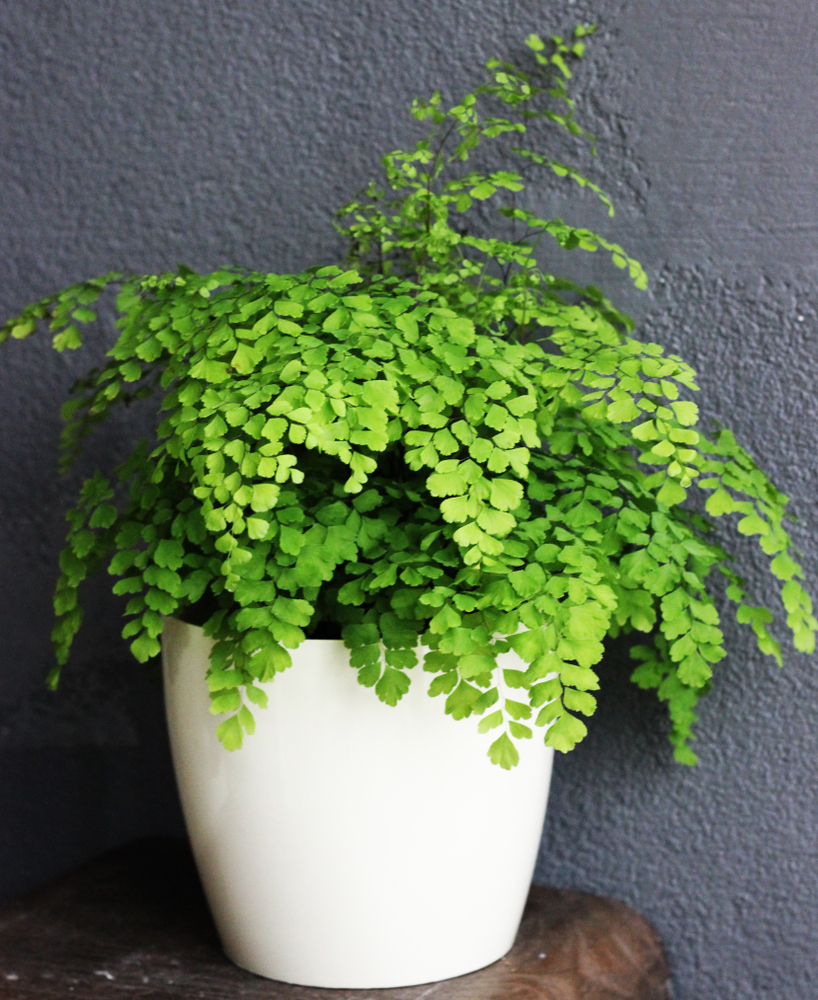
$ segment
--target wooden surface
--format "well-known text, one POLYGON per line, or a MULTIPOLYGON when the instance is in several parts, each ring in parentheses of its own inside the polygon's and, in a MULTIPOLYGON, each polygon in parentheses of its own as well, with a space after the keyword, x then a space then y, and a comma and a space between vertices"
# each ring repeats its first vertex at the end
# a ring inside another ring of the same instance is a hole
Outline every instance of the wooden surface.
POLYGON ((99 1000, 180 1000, 184 998, 270 1000, 422 1000, 670 1000, 668 969, 659 936, 641 916, 619 902, 582 893, 533 886, 516 944, 507 957, 478 972, 439 983, 389 990, 331 990, 292 986, 257 977, 232 965, 221 953, 186 843, 167 839, 141 840, 107 855, 29 895, 0 907, 0 996, 5 1000, 54 1000, 77 997, 99 1000))

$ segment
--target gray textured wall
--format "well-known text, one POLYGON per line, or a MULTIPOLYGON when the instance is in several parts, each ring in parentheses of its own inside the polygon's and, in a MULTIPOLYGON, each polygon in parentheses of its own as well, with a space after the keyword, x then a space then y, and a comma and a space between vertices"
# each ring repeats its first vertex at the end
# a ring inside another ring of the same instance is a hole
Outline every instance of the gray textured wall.
MULTIPOLYGON (((649 293, 636 296, 602 260, 568 258, 569 271, 612 287, 641 320, 641 331, 682 353, 700 369, 703 413, 729 422, 793 500, 809 583, 818 591, 816 529, 816 296, 818 9, 810 0, 550 0, 207 0, 160 3, 154 0, 0 0, 0 317, 69 282, 110 269, 157 271, 183 261, 201 270, 232 262, 281 272, 335 259, 340 247, 329 225, 331 211, 373 174, 380 153, 416 135, 404 108, 411 97, 439 86, 455 97, 488 55, 513 53, 530 30, 549 32, 585 18, 603 26, 577 82, 582 114, 602 140, 595 174, 619 201, 618 217, 609 223, 590 201, 547 183, 537 194, 543 208, 599 225, 643 260, 652 279, 649 293)), ((814 658, 787 655, 783 673, 758 655, 750 638, 728 627, 730 654, 702 711, 697 770, 672 764, 661 710, 626 682, 627 667, 614 653, 604 668, 604 693, 587 742, 557 763, 537 879, 617 895, 645 912, 666 938, 679 1000, 761 998, 812 1000, 818 993, 818 781, 816 775, 818 684, 814 658)), ((67 499, 77 480, 53 481, 58 400, 91 356, 55 356, 44 338, 5 346, 0 379, 0 895, 19 891, 111 845, 144 833, 180 831, 157 688, 132 665, 117 633, 116 611, 102 584, 89 590, 87 625, 61 694, 43 693, 41 679, 49 665, 50 592, 67 499)), ((108 428, 94 444, 97 454, 121 454, 145 418, 137 414, 108 428)), ((755 553, 739 543, 740 568, 772 599, 755 553)), ((90 340, 100 353, 112 335, 101 326, 90 340)))

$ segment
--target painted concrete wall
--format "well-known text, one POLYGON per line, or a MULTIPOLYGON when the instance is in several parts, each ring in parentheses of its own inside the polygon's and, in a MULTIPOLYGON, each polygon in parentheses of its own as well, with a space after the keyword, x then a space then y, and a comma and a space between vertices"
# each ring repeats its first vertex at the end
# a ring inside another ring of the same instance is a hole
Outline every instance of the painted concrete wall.
MULTIPOLYGON (((594 174, 618 201, 618 216, 609 222, 590 200, 544 180, 537 205, 574 221, 596 224, 642 259, 652 279, 648 294, 633 293, 603 260, 567 258, 568 272, 605 285, 640 319, 640 335, 657 338, 698 366, 705 416, 729 422, 792 499, 809 584, 818 591, 816 404, 818 305, 814 251, 818 221, 818 8, 807 0, 553 0, 186 0, 174 4, 140 0, 1 0, 0 10, 0 317, 69 282, 109 270, 157 271, 183 261, 200 270, 231 262, 279 272, 335 260, 341 247, 330 226, 331 211, 373 176, 380 153, 417 135, 404 109, 412 96, 440 87, 453 98, 477 80, 482 59, 513 55, 528 32, 565 29, 579 19, 602 26, 576 82, 580 113, 601 140, 594 174)), ((679 998, 814 998, 818 989, 818 726, 818 675, 814 658, 787 653, 783 672, 757 654, 752 638, 728 626, 729 655, 703 708, 696 770, 672 764, 661 709, 627 682, 628 666, 614 650, 603 668, 604 691, 586 743, 558 762, 536 879, 618 896, 642 910, 665 936, 679 998)), ((50 593, 67 499, 97 456, 121 454, 148 423, 136 412, 101 432, 83 466, 61 483, 53 481, 59 401, 71 382, 112 340, 102 324, 82 356, 56 356, 42 337, 3 348, 0 376, 0 895, 14 894, 110 845, 147 833, 181 831, 156 685, 130 664, 104 580, 89 589, 85 631, 60 694, 45 694, 40 683, 49 665, 50 593)), ((761 599, 775 600, 753 548, 726 533, 761 599)))

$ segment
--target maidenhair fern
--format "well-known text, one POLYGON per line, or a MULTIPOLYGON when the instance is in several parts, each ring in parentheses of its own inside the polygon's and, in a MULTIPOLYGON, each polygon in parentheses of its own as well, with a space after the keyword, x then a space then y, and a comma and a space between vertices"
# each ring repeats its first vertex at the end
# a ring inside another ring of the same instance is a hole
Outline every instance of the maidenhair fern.
POLYGON ((25 337, 49 319, 57 350, 80 346, 79 325, 96 319, 89 306, 111 285, 118 285, 119 339, 66 405, 63 455, 69 462, 92 426, 126 398, 155 395, 161 415, 154 442, 141 444, 123 466, 84 483, 60 561, 54 640, 59 665, 64 665, 81 618, 77 589, 89 573, 106 564, 117 594, 129 595, 124 633, 138 661, 158 655, 163 615, 199 616, 215 643, 207 678, 223 744, 234 750, 255 727, 249 705, 265 706, 264 684, 291 664, 289 651, 311 636, 343 636, 360 681, 391 706, 407 692, 419 645, 428 647, 422 668, 435 674, 430 690, 456 719, 480 715, 479 730, 498 729, 489 757, 507 769, 518 761, 516 743, 541 726, 546 743, 567 752, 587 733, 580 716, 593 714, 605 636, 639 632, 633 680, 668 702, 676 759, 696 760, 688 745, 696 702, 710 687, 713 665, 725 655, 718 611, 706 583, 713 568, 724 575, 740 621, 754 628, 761 650, 781 660, 768 609, 751 605, 726 553, 709 538, 710 520, 682 505, 690 489, 704 490, 708 515, 738 514, 738 532, 757 536, 777 578, 797 650, 813 651, 816 624, 783 523, 787 501, 726 429, 710 440, 696 427, 695 372, 679 358, 632 336, 632 324, 597 289, 578 287, 541 269, 544 238, 567 250, 607 251, 641 288, 647 283, 641 266, 599 235, 523 208, 524 176, 510 169, 479 173, 467 166, 476 149, 494 140, 500 152, 594 190, 613 213, 608 196, 576 170, 524 144, 535 120, 583 140, 565 83, 591 29, 579 27, 571 40, 529 38, 531 73, 492 59, 487 83, 447 110, 439 94, 412 107, 432 131, 410 151, 385 156, 385 182, 342 210, 338 226, 350 241, 349 269, 322 266, 294 276, 226 270, 202 276, 189 271, 139 278, 109 274, 37 302, 1 329, 0 339, 25 337), (513 647, 522 667, 503 673, 516 698, 499 698, 495 656, 513 647), (476 203, 496 204, 500 216, 495 237, 470 222, 476 203))

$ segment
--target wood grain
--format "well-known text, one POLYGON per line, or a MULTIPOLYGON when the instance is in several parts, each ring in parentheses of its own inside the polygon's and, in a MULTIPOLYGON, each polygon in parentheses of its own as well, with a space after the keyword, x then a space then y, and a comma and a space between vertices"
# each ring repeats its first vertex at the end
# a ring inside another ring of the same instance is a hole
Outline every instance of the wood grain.
POLYGON ((221 952, 187 845, 180 841, 156 838, 130 844, 17 900, 0 906, 0 996, 5 1000, 66 1000, 69 996, 103 1000, 181 1000, 185 998, 259 1000, 521 1000, 670 1000, 669 973, 660 938, 645 919, 624 904, 600 896, 533 886, 514 948, 505 958, 476 973, 428 985, 388 990, 332 990, 293 986, 257 977, 232 965, 221 952))

